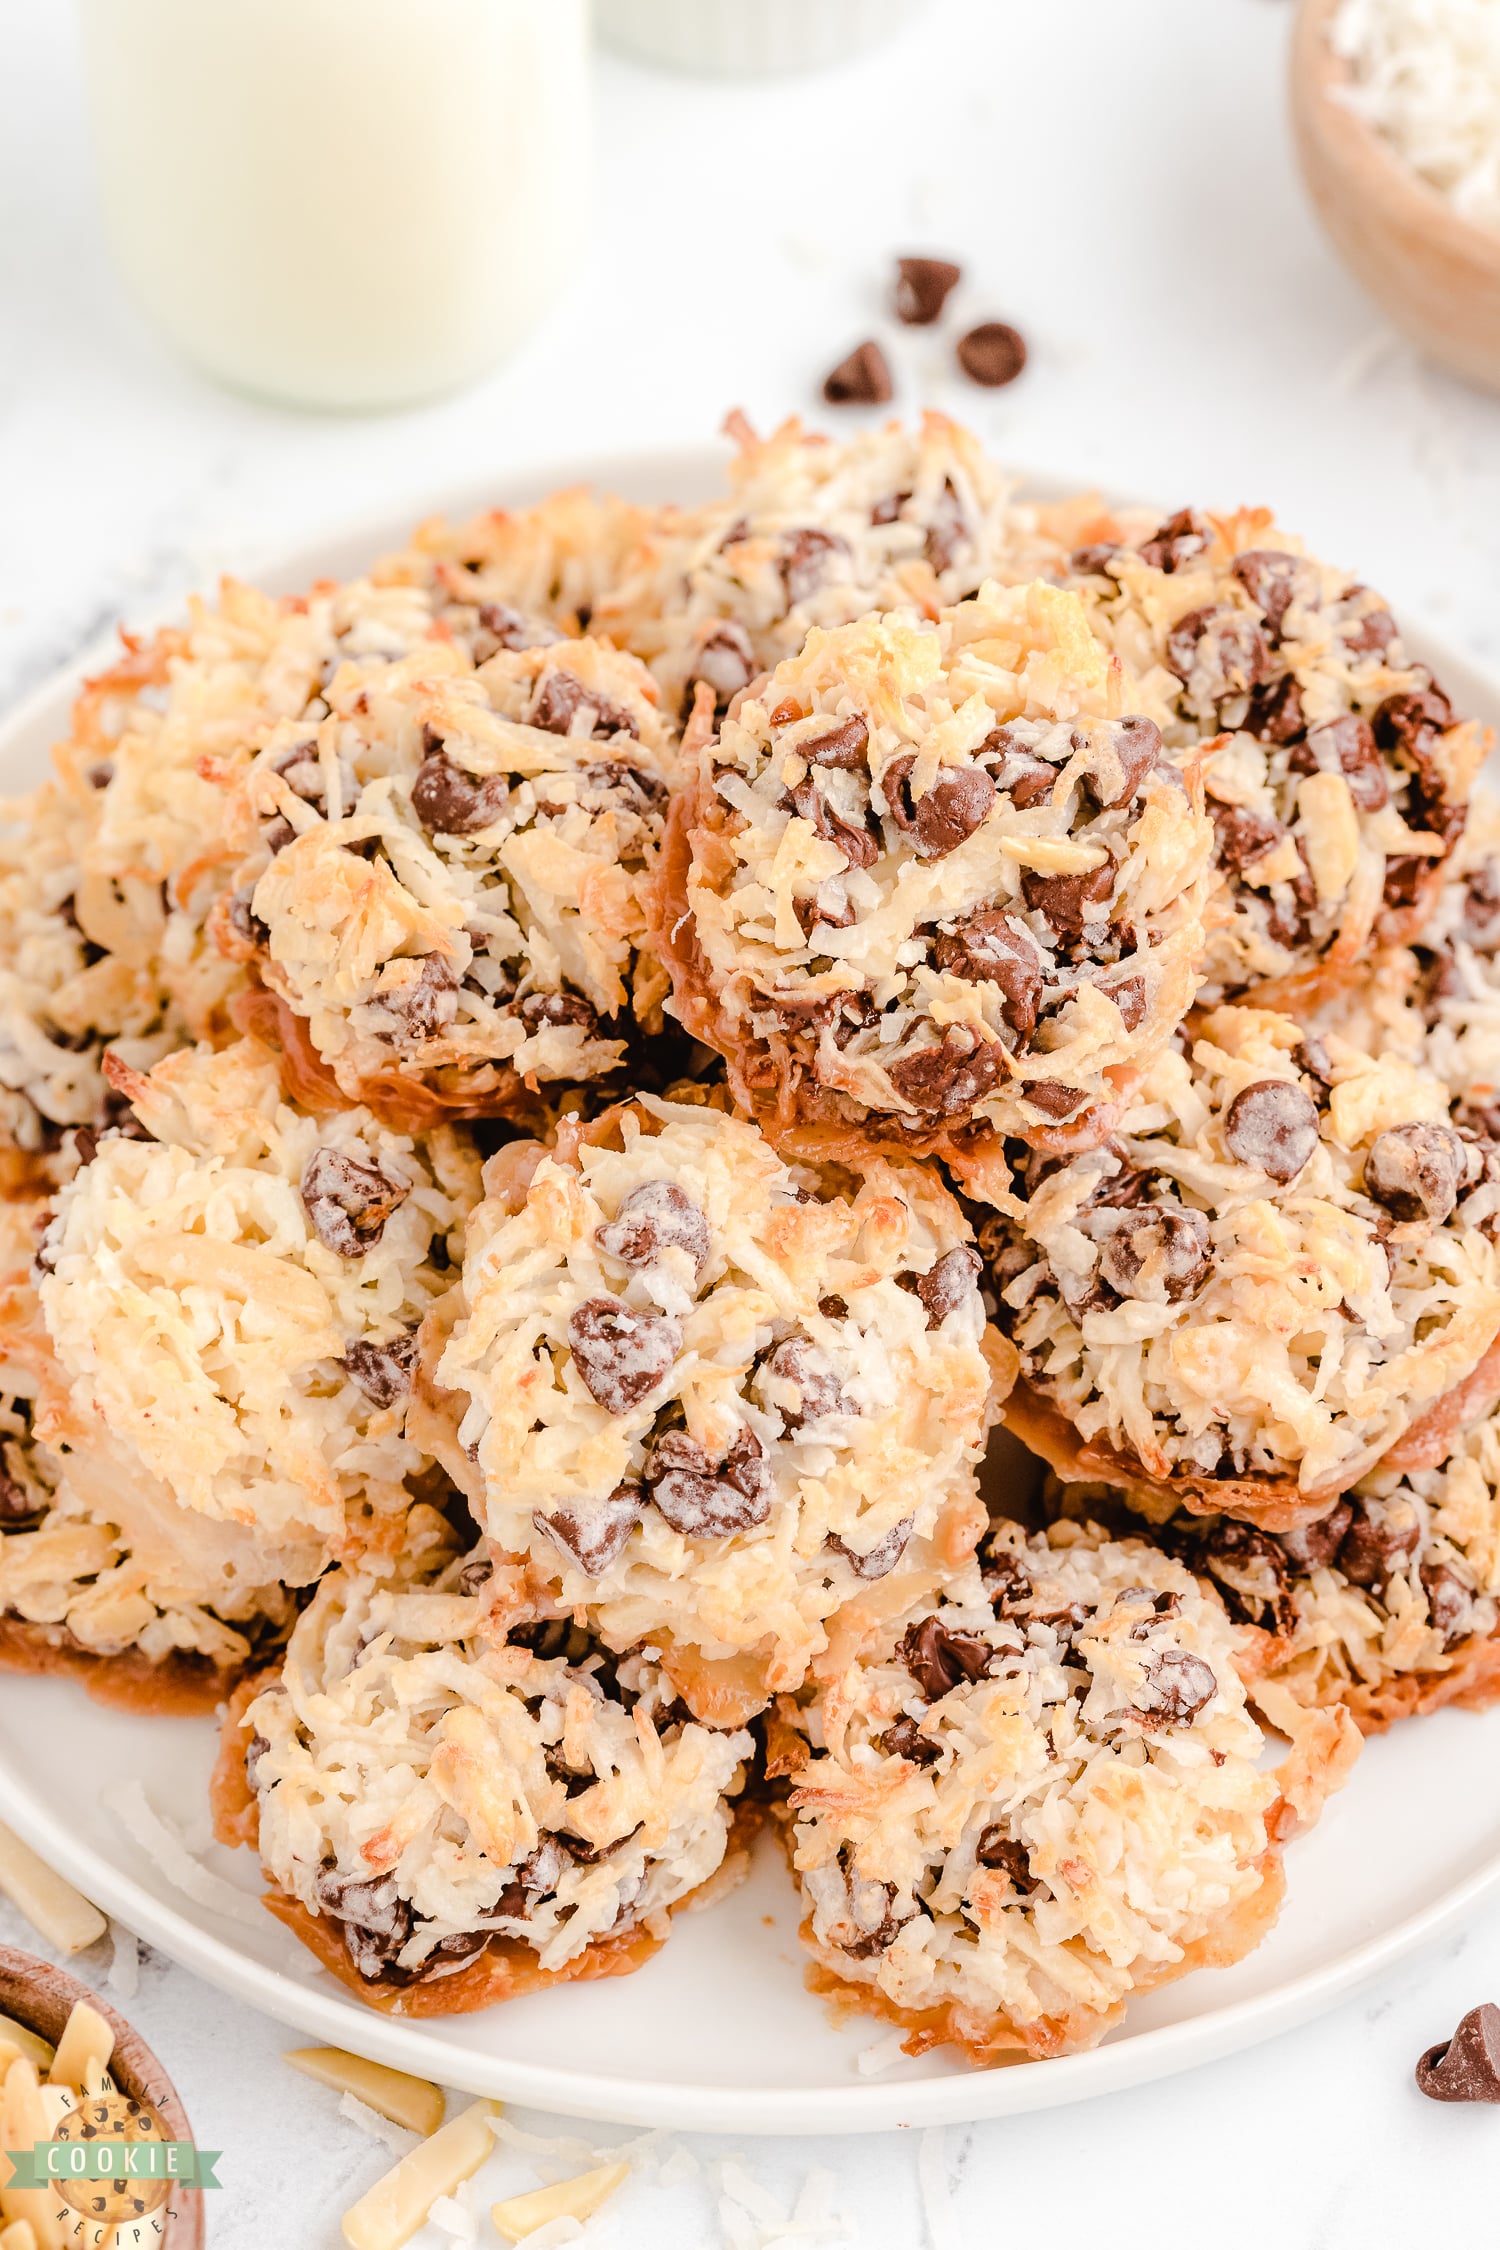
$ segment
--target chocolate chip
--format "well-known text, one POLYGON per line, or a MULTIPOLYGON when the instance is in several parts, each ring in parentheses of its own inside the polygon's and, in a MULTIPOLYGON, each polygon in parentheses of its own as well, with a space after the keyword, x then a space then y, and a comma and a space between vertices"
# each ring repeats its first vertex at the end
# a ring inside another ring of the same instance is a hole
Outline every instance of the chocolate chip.
POLYGON ((1356 715, 1347 714, 1310 730, 1305 740, 1294 748, 1288 765, 1297 773, 1341 772, 1347 780, 1352 801, 1360 810, 1377 811, 1389 802, 1390 790, 1371 724, 1356 715))
POLYGON ((925 1274, 913 1277, 914 1290, 927 1311, 929 1329, 937 1328, 950 1313, 973 1302, 976 1296, 982 1263, 979 1253, 971 1244, 960 1244, 941 1256, 925 1274))
POLYGON ((1081 576, 1108 576, 1107 564, 1122 551, 1118 543, 1105 541, 1082 546, 1072 551, 1069 560, 1070 571, 1081 576))
POLYGON ((1431 1622, 1443 1639, 1445 1650, 1452 1649, 1473 1630, 1474 1598, 1472 1590, 1451 1568, 1440 1562, 1422 1562, 1418 1575, 1426 1595, 1431 1622))
POLYGON ((897 259, 897 277, 893 294, 893 305, 897 318, 907 325, 930 325, 938 319, 949 295, 961 279, 961 267, 955 263, 931 257, 911 256, 897 259))
POLYGON ((612 1295, 588 1299, 572 1313, 567 1328, 575 1367, 592 1398, 607 1412, 618 1417, 627 1413, 663 1383, 675 1363, 681 1343, 681 1328, 676 1320, 636 1311, 612 1295))
POLYGON ((1298 739, 1304 733, 1305 721, 1299 682, 1294 674, 1288 673, 1277 680, 1257 686, 1251 695, 1249 708, 1243 722, 1244 730, 1259 739, 1278 745, 1286 745, 1298 739))
POLYGON ((845 1876, 853 1935, 837 1940, 841 1949, 853 1958, 871 1958, 887 1949, 900 1932, 904 1920, 895 1913, 895 1891, 892 1885, 860 1877, 849 1869, 846 1847, 839 1857, 845 1876))
POLYGON ((600 737, 623 733, 639 738, 639 728, 633 716, 601 695, 571 672, 558 669, 544 672, 537 684, 527 716, 527 724, 562 737, 600 737), (588 729, 577 729, 573 723, 581 712, 589 713, 588 729))
POLYGON ((986 1555, 982 1572, 985 1591, 998 1618, 1013 1617, 1031 1601, 1033 1593, 1032 1583, 1022 1564, 1010 1549, 996 1545, 986 1555))
POLYGON ((1387 859, 1382 895, 1384 904, 1394 910, 1409 909, 1417 903, 1432 864, 1426 857, 1411 855, 1387 859))
POLYGON ((1166 636, 1165 662, 1195 695, 1213 703, 1248 692, 1264 679, 1269 668, 1269 655, 1262 627, 1242 613, 1221 607, 1196 610, 1181 618, 1166 636))
POLYGON ((593 1007, 578 995, 567 992, 539 992, 529 993, 517 1003, 516 1012, 533 1034, 543 1029, 577 1025, 589 1036, 597 1029, 599 1020, 593 1007))
POLYGON ((1005 1873, 1020 1892, 1028 1895, 1038 1888, 1037 1880, 1031 1876, 1028 1852, 1023 1844, 1007 1837, 1002 1824, 993 1822, 982 1830, 975 1848, 975 1860, 984 1867, 1005 1873))
POLYGON ((1332 1565, 1353 1518, 1353 1504, 1341 1498, 1324 1516, 1278 1535, 1278 1542, 1294 1569, 1304 1574, 1332 1565))
POLYGON ((504 815, 509 799, 508 783, 499 774, 480 779, 459 768, 439 749, 425 757, 411 785, 411 804, 424 829, 433 834, 463 835, 487 828, 504 815))
POLYGON ((1024 868, 1022 872, 1022 893, 1026 908, 1040 913, 1059 938, 1074 942, 1082 938, 1087 925, 1107 922, 1107 910, 1115 886, 1116 864, 1111 856, 1096 868, 1076 874, 1046 874, 1024 868))
POLYGON ((1238 1162, 1259 1168, 1275 1181, 1286 1185, 1303 1170, 1319 1143, 1318 1111, 1307 1093, 1295 1082, 1264 1080, 1253 1083, 1235 1096, 1224 1116, 1224 1136, 1227 1149, 1238 1162))
POLYGON ((375 1980, 391 1968, 412 1934, 414 1919, 411 1904, 400 1895, 394 1875, 371 1878, 343 1874, 331 1869, 320 1875, 315 1889, 320 1907, 343 1923, 344 1946, 357 1972, 367 1980, 375 1980))
POLYGON ((1075 1115, 1088 1099, 1085 1092, 1055 1080, 1037 1079, 1026 1083, 1023 1090, 1025 1100, 1045 1115, 1059 1122, 1065 1121, 1075 1115))
POLYGON ((1436 1226, 1448 1218, 1455 1208, 1465 1168, 1464 1145, 1451 1126, 1414 1123, 1386 1130, 1377 1137, 1365 1158, 1364 1181, 1366 1192, 1403 1222, 1425 1219, 1436 1226))
POLYGON ((914 1719, 906 1715, 875 1738, 875 1746, 887 1754, 897 1756, 916 1766, 925 1767, 938 1763, 942 1755, 941 1747, 921 1731, 914 1719))
POLYGON ((978 1681, 986 1675, 995 1652, 988 1642, 972 1635, 952 1632, 934 1615, 908 1626, 899 1647, 899 1655, 929 1702, 938 1701, 961 1683, 978 1681))
POLYGON ((1414 1510, 1400 1505, 1372 1512, 1367 1502, 1356 1503, 1349 1528, 1338 1551, 1338 1567, 1353 1584, 1369 1589, 1383 1587, 1417 1551, 1421 1541, 1420 1526, 1414 1510))
POLYGON ((720 706, 726 704, 749 684, 756 671, 753 649, 744 627, 732 620, 723 620, 712 625, 700 640, 694 664, 693 678, 707 680, 720 706))
POLYGON ((1303 1074, 1312 1078, 1318 1086, 1320 1099, 1331 1090, 1333 1082, 1333 1065, 1325 1045, 1319 1038, 1310 1034, 1292 1050, 1292 1060, 1303 1074))
POLYGON ((1020 376, 1027 362, 1027 348, 1023 336, 1012 326, 999 322, 987 322, 975 326, 959 339, 954 351, 961 369, 971 380, 984 387, 1003 387, 1020 376))
POLYGON ((413 1331, 381 1345, 358 1339, 349 1343, 342 1364, 359 1389, 379 1408, 389 1407, 409 1392, 417 1350, 417 1337, 413 1331))
POLYGON ((1043 985, 1042 955, 1037 943, 1025 926, 998 909, 981 911, 958 923, 952 932, 940 932, 932 942, 932 959, 937 970, 968 982, 993 984, 1001 995, 1001 1017, 1015 1035, 1017 1044, 1025 1044, 1035 1028, 1043 985))
POLYGON ((942 768, 925 794, 915 798, 910 789, 910 776, 916 761, 907 754, 894 760, 881 777, 881 789, 895 823, 914 840, 917 851, 924 858, 945 856, 968 838, 984 821, 994 801, 997 789, 988 771, 981 766, 942 768))
POLYGON ((887 1074, 897 1096, 925 1116, 955 1116, 968 1112, 992 1090, 1002 1074, 1002 1049, 997 1041, 981 1041, 970 1026, 949 1025, 939 1043, 923 1046, 890 1063, 887 1074))
POLYGON ((709 1258, 711 1246, 709 1227, 701 1208, 675 1182, 649 1182, 631 1191, 620 1203, 615 1219, 596 1229, 595 1242, 604 1253, 635 1269, 655 1265, 664 1250, 675 1247, 688 1253, 700 1278, 709 1258))
POLYGON ((1217 1679, 1209 1665, 1197 1655, 1182 1649, 1170 1648, 1146 1662, 1135 1708, 1143 1726, 1153 1729, 1190 1723, 1218 1691, 1217 1679))
POLYGON ((670 794, 667 786, 657 775, 618 759, 590 761, 581 769, 580 781, 590 791, 603 792, 626 800, 627 806, 641 818, 664 813, 670 794))
POLYGON ((978 756, 991 761, 990 769, 998 789, 1009 796, 1017 809, 1024 810, 1052 799, 1059 777, 1060 769, 1034 753, 1015 739, 1011 728, 1003 727, 994 731, 981 746, 978 756))
POLYGON ((642 1487, 632 1480, 622 1481, 604 1500, 561 1508, 548 1515, 536 1514, 535 1525, 552 1536, 571 1556, 588 1576, 599 1577, 618 1560, 643 1511, 642 1487))
POLYGON ((830 404, 874 404, 888 402, 894 393, 888 364, 879 343, 870 339, 861 343, 830 371, 822 386, 822 397, 830 404))
POLYGON ((1377 708, 1373 716, 1373 729, 1377 742, 1382 748, 1400 753, 1418 763, 1430 754, 1429 742, 1432 735, 1444 732, 1452 723, 1452 706, 1445 694, 1433 684, 1416 692, 1399 693, 1386 698, 1377 708))
POLYGON ((767 1375, 775 1384, 789 1386, 796 1395, 791 1402, 775 1401, 788 1428, 796 1429, 806 1421, 851 1411, 833 1367, 808 1339, 795 1335, 777 1344, 763 1363, 767 1375))
POLYGON ((866 770, 869 733, 866 721, 856 714, 823 733, 797 743, 795 753, 810 765, 861 771, 866 770))
POLYGON ((1212 534, 1206 521, 1194 511, 1185 508, 1166 520, 1139 549, 1142 559, 1164 573, 1173 574, 1203 553, 1209 546, 1212 534))
POLYGON ((270 936, 269 926, 253 912, 252 901, 255 887, 252 883, 235 892, 229 899, 226 911, 229 925, 245 944, 261 949, 268 945, 270 936))
POLYGON ((853 903, 846 899, 839 907, 823 904, 815 894, 811 898, 793 897, 792 906, 805 939, 811 943, 813 931, 820 925, 831 930, 852 927, 857 918, 853 903))
POLYGON ((1390 612, 1370 587, 1354 583, 1345 590, 1340 600, 1343 605, 1364 598, 1367 604, 1360 614, 1339 624, 1337 629, 1347 652, 1352 655, 1384 652, 1396 637, 1396 627, 1390 612))
POLYGON ((401 1044, 415 1044, 438 1036, 457 1016, 458 976, 446 957, 436 953, 423 956, 418 976, 409 983, 380 994, 380 1004, 387 1013, 399 1020, 401 1044))
POLYGON ((940 575, 950 567, 958 554, 971 543, 971 534, 960 502, 951 481, 946 479, 942 491, 930 507, 930 520, 924 543, 924 552, 935 573, 940 575))
POLYGON ((1120 1012, 1124 1030, 1128 1033, 1135 1032, 1148 1013, 1149 997, 1145 977, 1137 975, 1100 987, 1120 1012))
POLYGON ((1308 581, 1308 591, 1315 592, 1308 566, 1297 556, 1276 550, 1251 550, 1238 555, 1232 566, 1233 574, 1262 614, 1270 638, 1280 640, 1286 612, 1299 592, 1299 581, 1308 581))
POLYGON ((1132 802, 1157 764, 1162 750, 1162 737, 1156 723, 1141 715, 1130 715, 1115 722, 1103 740, 1103 757, 1097 754, 1090 789, 1102 811, 1120 809, 1132 802))
POLYGON ((806 527, 783 536, 779 566, 788 603, 794 606, 810 598, 823 584, 837 558, 849 561, 847 545, 839 536, 811 527, 806 527))
POLYGON ((908 1518, 899 1523, 871 1548, 862 1553, 852 1548, 837 1535, 828 1533, 824 1547, 838 1555, 848 1563, 855 1576, 864 1581, 875 1581, 888 1575, 897 1566, 911 1538, 914 1519, 908 1518))
POLYGON ((880 849, 876 836, 865 826, 856 827, 842 818, 810 775, 783 796, 783 805, 810 824, 820 837, 835 844, 842 853, 848 865, 864 868, 874 865, 880 849))
POLYGON ((12 1531, 21 1525, 33 1521, 41 1512, 38 1502, 19 1482, 6 1473, 0 1472, 0 1530, 12 1531))
POLYGON ((1488 956, 1500 949, 1500 866, 1493 861, 1487 861, 1465 877, 1459 936, 1477 952, 1488 956))
POLYGON ((474 1557, 465 1563, 459 1573, 457 1581, 458 1591, 466 1597, 474 1597, 491 1581, 494 1571, 493 1563, 485 1557, 474 1557))
POLYGON ((326 1246, 345 1259, 359 1258, 380 1241, 386 1222, 409 1196, 409 1186, 388 1176, 383 1170, 321 1145, 310 1156, 301 1178, 301 1198, 315 1232, 326 1246))
POLYGON ((1427 2050, 1417 2063, 1415 2076, 1418 2089, 1430 2098, 1445 2102, 1500 2102, 1500 2010, 1487 2002, 1465 2014, 1451 2039, 1427 2050))
POLYGON ((671 1527, 684 1537, 723 1537, 752 1528, 768 1519, 772 1496, 772 1480, 752 1432, 741 1432, 739 1457, 726 1457, 722 1473, 714 1474, 704 1450, 683 1432, 669 1431, 655 1444, 647 1474, 650 1497, 671 1527))
POLYGON ((1100 1246, 1099 1270, 1105 1281, 1122 1297, 1157 1303, 1178 1303, 1194 1294, 1208 1270, 1210 1238, 1205 1214, 1170 1201, 1094 1214, 1089 1226, 1100 1246))

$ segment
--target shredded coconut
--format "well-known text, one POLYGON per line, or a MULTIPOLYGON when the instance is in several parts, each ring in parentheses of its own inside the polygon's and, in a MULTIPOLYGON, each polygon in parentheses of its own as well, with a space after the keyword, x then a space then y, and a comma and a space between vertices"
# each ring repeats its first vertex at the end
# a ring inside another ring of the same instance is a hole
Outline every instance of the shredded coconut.
POLYGON ((196 1904, 261 1932, 265 1926, 262 1910, 255 1900, 202 1865, 187 1849, 175 1828, 151 1806, 139 1781, 121 1781, 100 1792, 104 1804, 130 1839, 146 1852, 166 1880, 196 1904))
POLYGON ((1406 164, 1451 201, 1460 215, 1486 225, 1500 225, 1500 11, 1491 0, 1344 0, 1329 31, 1333 50, 1351 66, 1351 82, 1340 89, 1341 98, 1390 142, 1406 164))
MULTIPOLYGON (((383 2117, 351 2092, 345 2089, 338 2104, 338 2113, 348 2121, 354 2124, 398 2158, 405 2156, 415 2144, 417 2136, 383 2117)), ((472 2224, 466 2239, 473 2239, 472 2224)))
POLYGON ((140 1958, 138 1942, 133 1934, 118 1922, 111 1920, 110 1927, 112 1953, 107 1975, 108 1984, 126 2003, 134 1998, 139 1988, 140 1958))

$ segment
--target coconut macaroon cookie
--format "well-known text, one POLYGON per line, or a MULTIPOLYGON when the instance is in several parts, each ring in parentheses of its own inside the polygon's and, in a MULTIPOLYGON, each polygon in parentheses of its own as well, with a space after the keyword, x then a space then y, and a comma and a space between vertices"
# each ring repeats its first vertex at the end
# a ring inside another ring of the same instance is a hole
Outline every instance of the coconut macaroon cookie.
POLYGON ((387 1132, 358 1110, 314 1119, 280 1100, 276 1058, 252 1040, 223 1051, 182 1050, 142 1079, 115 1066, 112 1077, 150 1138, 108 1135, 60 1196, 40 1253, 42 1311, 57 1363, 60 1396, 42 1417, 42 1436, 86 1454, 107 1446, 159 1483, 180 1507, 281 1543, 306 1543, 317 1558, 342 1550, 355 1506, 398 1518, 409 1503, 408 1481, 431 1466, 403 1434, 418 1325, 461 1255, 463 1210, 478 1191, 477 1159, 450 1127, 413 1141, 387 1132))
POLYGON ((643 1651, 612 1659, 564 1621, 507 1637, 487 1611, 488 1562, 460 1557, 442 1517, 418 1507, 399 1560, 332 1573, 296 1626, 281 1673, 229 1720, 215 1804, 223 1840, 255 1842, 274 1888, 266 1902, 339 1978, 369 2003, 409 2015, 466 2011, 545 1984, 624 1973, 642 1964, 666 1937, 669 1911, 725 1870, 734 1807, 753 1745, 748 1732, 713 1731, 690 1720, 660 1667, 643 1651))
POLYGON ((1037 509, 1017 502, 1011 485, 969 432, 939 413, 927 412, 911 431, 894 421, 841 443, 805 429, 794 416, 763 441, 739 414, 726 425, 738 448, 724 499, 692 512, 663 511, 621 569, 619 585, 594 606, 592 628, 644 657, 661 683, 664 708, 685 717, 696 694, 721 711, 762 672, 800 650, 811 627, 844 624, 872 611, 901 608, 930 617, 992 578, 1014 583, 1054 568, 1059 552, 1037 509))
POLYGON ((1147 692, 1143 707, 1162 727, 1173 749, 1204 744, 1203 778, 1216 835, 1222 902, 1206 964, 1207 990, 1227 997, 1248 988, 1270 1006, 1336 989, 1362 961, 1372 939, 1397 943, 1421 928, 1463 825, 1468 792, 1490 739, 1483 727, 1460 718, 1428 671, 1408 658, 1389 610, 1376 592, 1312 557, 1262 509, 1213 518, 1186 509, 1131 545, 1129 529, 1073 553, 1070 576, 1089 600, 1092 620, 1147 692))
POLYGON ((953 1156, 969 1141, 997 1130, 1031 1139, 1099 1137, 1123 1096, 1174 1030, 1196 991, 1212 833, 1191 781, 1163 756, 1158 727, 1133 712, 1129 681, 1091 633, 1079 598, 1040 583, 1004 591, 992 585, 931 624, 893 613, 809 636, 804 648, 736 708, 674 807, 656 919, 683 1024, 726 1055, 738 1095, 779 1133, 810 1124, 953 1156))
POLYGON ((998 1387, 984 1350, 977 1256, 959 1207, 929 1172, 879 1161, 834 1177, 784 1163, 753 1125, 706 1108, 642 1097, 581 1131, 564 1125, 551 1149, 513 1144, 486 1166, 487 1198, 471 1216, 461 1293, 430 1325, 423 1352, 458 1424, 450 1465, 496 1549, 525 1559, 534 1599, 583 1612, 609 1647, 654 1646, 697 1715, 731 1722, 801 1681, 844 1609, 869 1622, 917 1600, 970 1551, 984 1523, 973 1480, 998 1387))
POLYGON ((235 803, 234 828, 247 852, 218 918, 219 941, 252 962, 310 1053, 311 1066, 339 1098, 364 1100, 395 1124, 431 1123, 445 1114, 540 1113, 535 1087, 591 1080, 618 1067, 627 1034, 655 1017, 667 984, 658 964, 639 956, 646 925, 642 889, 662 831, 672 758, 650 677, 636 660, 590 640, 493 652, 476 669, 466 648, 440 637, 372 675, 350 665, 325 685, 326 715, 314 726, 292 720, 271 731, 235 803))
MULTIPOLYGON (((1284 1889, 1277 1840, 1292 1825, 1276 1774, 1257 1770, 1264 1737, 1247 1710, 1232 1628, 1220 1604, 1159 1548, 1063 1524, 1029 1541, 1012 1525, 995 1534, 985 1564, 912 1613, 895 1644, 852 1665, 792 1717, 813 1745, 794 1782, 792 1856, 807 1913, 803 1931, 821 1986, 909 2028, 911 2054, 950 2041, 981 2065, 1014 2050, 1040 2058, 1093 2044, 1119 2020, 1130 1997, 1198 1966, 1229 1964, 1251 1949, 1274 1919, 1284 1889)), ((1321 1777, 1300 1771, 1297 1795, 1307 1817, 1348 1756, 1347 1747, 1321 1777)))
POLYGON ((1429 1437, 1445 1450, 1455 1400, 1476 1411, 1475 1382, 1493 1398, 1500 1376, 1491 1347, 1500 1328, 1500 1269, 1489 1227, 1484 1154, 1449 1126, 1447 1088, 1397 1056, 1371 1058, 1333 1036, 1311 1051, 1291 1018, 1248 1008, 1220 1008, 1205 1020, 1188 1056, 1169 1049, 1109 1145, 1061 1163, 1031 1159, 1027 1191, 984 1231, 1000 1319, 1020 1351, 1022 1376, 1005 1411, 1017 1432, 1066 1478, 1096 1479, 1175 1500, 1193 1512, 1227 1512, 1280 1531, 1319 1516, 1402 1438, 1415 1453, 1429 1437))

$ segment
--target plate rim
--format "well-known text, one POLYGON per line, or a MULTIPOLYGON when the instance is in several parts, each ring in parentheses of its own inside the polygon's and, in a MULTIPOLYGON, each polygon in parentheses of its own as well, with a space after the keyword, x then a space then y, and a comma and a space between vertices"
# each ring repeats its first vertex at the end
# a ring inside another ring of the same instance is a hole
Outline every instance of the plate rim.
MULTIPOLYGON (((1500 1885, 1500 1847, 1445 1890, 1389 1927, 1274 1988, 1185 2019, 1047 2062, 977 2070, 959 2063, 939 2077, 884 2085, 875 2077, 843 2087, 707 2087, 662 2079, 616 2078, 444 2044, 440 2034, 262 1965, 72 1836, 58 1813, 34 1794, 10 1762, 0 1698, 0 1766, 5 1820, 37 1851, 124 1926, 193 1972, 292 2029, 469 2092, 589 2120, 680 2130, 795 2135, 860 2133, 984 2120, 1062 2106, 1156 2080, 1251 2047, 1324 2013, 1399 1961, 1436 1942, 1500 1885)), ((371 560, 399 546, 414 524, 439 514, 458 520, 493 507, 521 508, 564 485, 693 490, 724 465, 723 450, 701 445, 616 452, 464 477, 423 498, 361 511, 281 549, 247 547, 232 572, 281 586, 328 574, 335 557, 360 548, 371 560)), ((60 704, 118 648, 113 628, 91 641, 0 715, 0 765, 13 747, 34 750, 60 704)), ((1487 703, 1500 720, 1500 677, 1414 616, 1403 632, 1473 703, 1487 703)), ((1041 465, 1013 470, 1021 492, 1045 499, 1079 487, 1041 465)), ((183 595, 147 608, 134 630, 147 631, 181 612, 183 595)))

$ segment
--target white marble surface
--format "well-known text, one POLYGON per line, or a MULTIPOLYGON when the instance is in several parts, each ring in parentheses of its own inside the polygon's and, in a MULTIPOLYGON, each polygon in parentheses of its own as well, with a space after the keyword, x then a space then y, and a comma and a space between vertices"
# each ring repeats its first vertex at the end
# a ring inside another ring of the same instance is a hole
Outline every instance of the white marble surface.
MULTIPOLYGON (((1288 155, 1280 89, 1289 10, 1277 0, 936 1, 923 27, 894 48, 830 76, 760 88, 713 87, 601 63, 599 221, 594 261, 542 335, 478 391, 399 418, 299 419, 215 390, 169 359, 134 315, 110 273, 92 201, 69 9, 56 0, 2 0, 7 56, 0 77, 0 692, 2 707, 108 626, 340 521, 482 473, 619 448, 703 442, 736 402, 762 422, 814 404, 816 379, 863 333, 894 334, 879 301, 890 252, 945 248, 966 260, 972 313, 1012 318, 1032 341, 1032 368, 1012 391, 983 395, 950 378, 940 343, 895 330, 902 405, 951 404, 1016 462, 1176 503, 1259 501, 1482 656, 1500 657, 1500 408, 1417 366, 1330 257, 1306 213, 1288 155)), ((1414 2057, 1481 1997, 1500 1997, 1500 1924, 1493 1915, 1319 2024, 1208 2070, 1096 2104, 936 2138, 758 2143, 743 2152, 754 2177, 785 2211, 810 2168, 826 2169, 849 2239, 875 2250, 946 2250, 1105 2228, 1116 2250, 1179 2242, 1327 2250, 1491 2230, 1500 2114, 1426 2104, 1409 2081, 1414 2057)), ((177 2078, 203 2142, 228 2151, 210 2228, 215 2250, 332 2250, 340 2209, 388 2160, 326 2096, 281 2066, 282 2032, 153 1957, 130 2008, 177 2078)), ((587 2235, 601 2250, 703 2250, 753 2239, 719 2206, 730 2142, 698 2143, 675 2185, 642 2175, 587 2235)), ((493 2172, 494 2193, 533 2182, 514 2152, 493 2172)))

